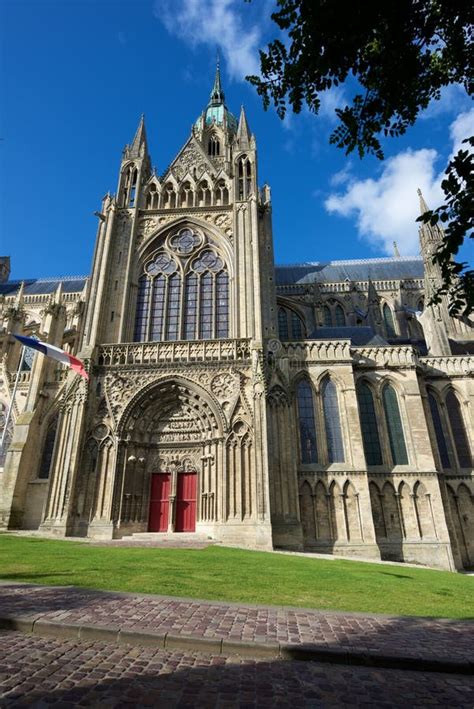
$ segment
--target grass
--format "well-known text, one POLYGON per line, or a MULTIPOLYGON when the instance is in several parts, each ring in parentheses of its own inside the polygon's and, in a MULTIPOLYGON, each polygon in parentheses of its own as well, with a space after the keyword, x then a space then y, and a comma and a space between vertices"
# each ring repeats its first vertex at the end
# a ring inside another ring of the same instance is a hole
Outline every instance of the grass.
POLYGON ((49 540, 0 534, 0 578, 6 580, 56 585, 72 585, 96 589, 146 593, 237 602, 404 615, 461 618, 474 618, 474 577, 439 571, 400 566, 382 565, 341 560, 325 560, 210 546, 202 550, 180 549, 100 547, 77 542, 49 540))

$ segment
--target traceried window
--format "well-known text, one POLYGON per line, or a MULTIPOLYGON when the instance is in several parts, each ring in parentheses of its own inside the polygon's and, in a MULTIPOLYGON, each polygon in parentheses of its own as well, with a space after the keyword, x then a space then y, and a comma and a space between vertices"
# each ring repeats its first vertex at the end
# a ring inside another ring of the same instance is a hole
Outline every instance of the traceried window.
POLYGON ((313 392, 311 385, 307 380, 303 380, 298 384, 297 391, 297 398, 301 453, 301 463, 317 463, 318 459, 316 439, 316 433, 314 407, 313 392))
POLYGON ((389 383, 383 388, 382 396, 390 447, 393 465, 404 465, 408 464, 408 459, 403 430, 397 396, 394 388, 389 383))
POLYGON ((335 321, 336 327, 345 327, 346 323, 346 320, 344 311, 341 305, 337 304, 334 311, 335 315, 335 321))
POLYGON ((330 309, 328 306, 324 306, 323 309, 323 318, 324 326, 327 327, 332 327, 333 324, 332 319, 332 314, 330 309))
POLYGON ((395 328, 393 316, 392 312, 388 304, 384 304, 383 309, 383 317, 385 325, 387 337, 392 338, 396 337, 396 333, 395 328))
POLYGON ((428 400, 430 408, 433 425, 435 432, 439 454, 443 469, 451 468, 450 460, 446 441, 439 409, 437 400, 431 391, 428 394, 428 400))
POLYGON ((138 289, 134 339, 138 341, 170 341, 177 340, 225 338, 229 336, 229 279, 226 265, 220 255, 210 246, 203 247, 203 238, 186 227, 169 239, 170 253, 164 248, 150 260, 145 262, 143 272, 138 281, 138 289))
POLYGON ((237 195, 239 200, 246 200, 252 191, 252 168, 250 160, 246 155, 242 155, 238 160, 237 175, 237 195))
POLYGON ((131 164, 126 168, 123 179, 122 198, 122 206, 131 208, 135 206, 138 171, 135 165, 131 164))
POLYGON ((383 462, 377 420, 372 392, 367 383, 363 382, 357 388, 357 394, 364 451, 367 465, 382 465, 383 462))
POLYGON ((471 458, 471 454, 459 401, 453 390, 450 390, 446 397, 446 407, 454 444, 460 468, 470 468, 472 463, 471 458))
POLYGON ((213 135, 209 137, 208 146, 208 154, 213 157, 219 156, 220 154, 220 143, 218 138, 214 135, 213 135))
POLYGON ((305 338, 303 321, 299 315, 294 311, 281 306, 278 310, 278 327, 280 340, 301 340, 305 338))
POLYGON ((340 462, 344 462, 344 451, 341 428, 338 401, 336 384, 329 378, 325 378, 321 389, 325 424, 328 458, 328 463, 340 462))

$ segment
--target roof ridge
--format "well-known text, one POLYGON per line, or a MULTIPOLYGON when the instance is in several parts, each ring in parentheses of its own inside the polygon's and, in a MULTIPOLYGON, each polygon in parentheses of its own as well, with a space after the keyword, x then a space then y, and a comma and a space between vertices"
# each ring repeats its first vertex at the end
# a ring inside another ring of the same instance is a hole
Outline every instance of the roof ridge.
POLYGON ((2 285, 21 285, 24 281, 25 285, 41 282, 47 282, 64 281, 68 282, 76 280, 84 280, 90 277, 90 274, 86 275, 68 276, 47 277, 29 278, 17 279, 5 281, 2 285))
POLYGON ((391 262, 395 263, 413 261, 418 261, 422 262, 423 260, 421 256, 401 256, 399 257, 382 257, 359 259, 327 261, 322 262, 316 261, 310 261, 298 263, 275 264, 275 268, 284 267, 294 267, 319 266, 350 265, 358 264, 385 263, 391 262))

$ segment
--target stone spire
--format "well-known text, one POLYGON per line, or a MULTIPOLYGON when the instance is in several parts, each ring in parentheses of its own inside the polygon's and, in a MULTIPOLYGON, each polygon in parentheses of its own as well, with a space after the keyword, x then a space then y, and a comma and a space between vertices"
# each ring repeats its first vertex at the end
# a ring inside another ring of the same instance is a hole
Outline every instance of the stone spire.
POLYGON ((209 106, 217 106, 224 105, 225 100, 225 96, 224 92, 222 88, 220 70, 220 63, 219 56, 217 56, 216 72, 213 87, 210 96, 209 106))
POLYGON ((237 134, 237 140, 241 149, 249 149, 251 140, 251 135, 246 116, 245 111, 243 106, 241 106, 241 110, 239 120, 237 134))
POLYGON ((396 258, 400 258, 400 254, 397 243, 396 241, 393 241, 394 257, 396 258))
POLYGON ((144 114, 142 114, 140 120, 135 136, 131 145, 128 151, 128 157, 132 158, 137 157, 144 157, 148 152, 146 132, 145 125, 145 119, 144 114))

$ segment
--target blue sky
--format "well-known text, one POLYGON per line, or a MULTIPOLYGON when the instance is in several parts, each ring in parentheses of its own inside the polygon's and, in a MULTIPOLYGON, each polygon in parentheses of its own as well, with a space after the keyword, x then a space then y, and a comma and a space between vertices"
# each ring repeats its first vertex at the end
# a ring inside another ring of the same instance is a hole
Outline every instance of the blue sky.
MULTIPOLYGON (((244 103, 250 126, 257 138, 260 184, 267 181, 272 187, 275 254, 277 263, 375 257, 390 254, 394 238, 403 256, 417 253, 417 186, 421 187, 429 204, 435 206, 440 200, 439 177, 456 143, 474 127, 474 109, 462 91, 452 86, 404 137, 385 142, 386 160, 349 158, 327 142, 335 122, 334 107, 345 100, 344 89, 324 97, 322 115, 317 118, 305 112, 282 123, 271 110, 264 112, 259 98, 242 77, 257 69, 257 49, 277 33, 269 18, 273 0, 205 0, 4 0, 0 5, 2 112, 1 118, 0 253, 12 256, 12 278, 20 278, 89 273, 97 223, 92 213, 99 208, 103 194, 116 190, 121 151, 133 137, 141 112, 145 113, 151 158, 161 174, 188 138, 191 125, 207 103, 215 68, 216 49, 220 51, 227 105, 236 115, 244 103)), ((472 244, 464 248, 463 258, 472 261, 472 244)))

